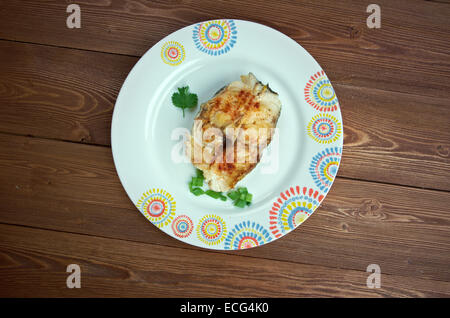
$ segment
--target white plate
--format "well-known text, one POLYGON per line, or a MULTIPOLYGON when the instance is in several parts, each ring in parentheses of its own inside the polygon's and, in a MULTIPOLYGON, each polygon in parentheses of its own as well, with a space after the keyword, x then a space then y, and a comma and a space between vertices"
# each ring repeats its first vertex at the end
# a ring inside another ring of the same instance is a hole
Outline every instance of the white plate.
POLYGON ((131 71, 124 83, 117 99, 112 122, 112 152, 119 177, 129 197, 145 217, 167 234, 186 243, 210 249, 243 249, 266 244, 290 232, 308 218, 320 204, 331 187, 339 166, 343 143, 342 119, 337 98, 327 76, 309 53, 287 36, 267 26, 242 20, 212 20, 188 26, 169 35, 148 50, 131 71), (199 107, 192 111, 187 109, 185 119, 180 108, 172 106, 171 97, 178 87, 187 85, 199 98, 199 104, 211 98, 216 91, 247 72, 253 72, 257 78, 279 94, 282 108, 278 124, 278 147, 272 142, 264 156, 278 157, 278 166, 261 163, 237 185, 247 187, 253 195, 253 205, 243 209, 234 207, 230 200, 223 202, 204 195, 196 197, 188 191, 188 183, 196 171, 191 163, 176 163, 171 159, 181 141, 173 133, 176 128, 184 127, 190 130, 199 107))

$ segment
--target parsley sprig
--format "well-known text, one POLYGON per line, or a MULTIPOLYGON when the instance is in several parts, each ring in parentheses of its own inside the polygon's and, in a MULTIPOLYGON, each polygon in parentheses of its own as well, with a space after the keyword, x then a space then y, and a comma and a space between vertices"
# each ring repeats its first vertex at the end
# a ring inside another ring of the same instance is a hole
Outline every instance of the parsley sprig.
POLYGON ((172 97, 172 101, 173 105, 177 107, 182 108, 183 112, 183 117, 185 117, 185 112, 183 111, 187 108, 192 108, 197 106, 198 102, 198 97, 196 94, 192 93, 189 92, 189 86, 185 86, 185 87, 178 88, 178 92, 173 93, 172 97))

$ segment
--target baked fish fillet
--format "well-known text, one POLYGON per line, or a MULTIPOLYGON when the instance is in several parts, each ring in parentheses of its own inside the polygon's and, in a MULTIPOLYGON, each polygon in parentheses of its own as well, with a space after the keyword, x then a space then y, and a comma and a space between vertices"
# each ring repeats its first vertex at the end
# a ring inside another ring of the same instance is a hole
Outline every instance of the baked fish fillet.
POLYGON ((211 99, 202 105, 200 110, 195 119, 191 135, 187 143, 187 152, 194 166, 202 171, 209 188, 214 191, 225 192, 235 187, 236 183, 246 176, 249 172, 253 170, 260 160, 262 152, 266 146, 270 144, 281 110, 281 103, 277 94, 270 89, 268 85, 263 85, 253 74, 241 75, 241 80, 232 82, 227 86, 223 88, 211 99))

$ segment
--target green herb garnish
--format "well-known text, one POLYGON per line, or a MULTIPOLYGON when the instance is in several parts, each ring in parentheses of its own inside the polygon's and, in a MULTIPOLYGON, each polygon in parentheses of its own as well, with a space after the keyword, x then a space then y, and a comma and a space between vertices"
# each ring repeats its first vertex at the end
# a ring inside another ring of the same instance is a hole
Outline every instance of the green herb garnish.
POLYGON ((191 181, 188 183, 190 192, 197 196, 204 194, 205 192, 201 187, 203 186, 204 176, 203 178, 203 173, 201 170, 197 169, 196 175, 198 175, 196 177, 192 177, 191 181))
POLYGON ((194 188, 191 190, 191 194, 192 193, 196 196, 197 196, 201 195, 205 193, 203 189, 199 188, 194 188))
POLYGON ((203 171, 199 169, 196 169, 196 176, 201 178, 204 179, 203 171))
POLYGON ((204 193, 211 197, 215 199, 217 199, 221 197, 222 196, 221 192, 217 192, 212 190, 208 190, 204 193))
POLYGON ((238 190, 239 193, 243 194, 247 194, 248 192, 247 188, 245 187, 240 187, 238 190))
POLYGON ((227 196, 232 200, 234 205, 238 207, 243 208, 250 205, 252 200, 252 194, 249 193, 246 187, 241 187, 226 194, 226 197, 222 192, 218 192, 211 190, 206 190, 206 191, 202 189, 204 178, 203 173, 200 169, 196 169, 196 176, 191 178, 191 181, 188 183, 190 192, 197 196, 205 194, 215 199, 219 199, 223 201, 227 201, 227 196))
POLYGON ((248 193, 248 192, 247 188, 243 187, 241 187, 236 190, 229 192, 227 195, 230 199, 234 201, 234 205, 238 207, 243 208, 250 205, 252 200, 252 194, 248 193))
POLYGON ((173 93, 172 97, 172 101, 173 105, 177 107, 182 108, 183 112, 183 118, 185 115, 185 111, 184 113, 185 108, 192 108, 197 106, 198 102, 198 96, 195 94, 189 92, 189 86, 185 86, 185 87, 178 88, 178 92, 173 93))
POLYGON ((238 191, 236 190, 237 191, 233 191, 227 194, 227 195, 230 199, 234 201, 238 199, 240 195, 238 191))
POLYGON ((238 199, 238 200, 234 202, 234 205, 241 208, 244 208, 246 205, 247 204, 245 200, 238 199))
POLYGON ((192 180, 193 187, 194 186, 200 187, 203 186, 203 178, 198 177, 193 177, 192 180))

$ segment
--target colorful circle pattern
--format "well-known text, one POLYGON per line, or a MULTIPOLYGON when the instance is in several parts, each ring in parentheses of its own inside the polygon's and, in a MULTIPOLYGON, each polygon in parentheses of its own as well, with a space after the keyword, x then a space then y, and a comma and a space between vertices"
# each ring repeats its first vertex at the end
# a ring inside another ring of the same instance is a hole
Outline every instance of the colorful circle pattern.
POLYGON ((208 245, 216 245, 221 243, 225 238, 227 233, 227 229, 226 225, 224 221, 220 216, 214 215, 205 215, 200 221, 197 226, 197 236, 199 240, 208 245))
POLYGON ((267 243, 272 240, 270 233, 262 226, 254 222, 246 221, 236 225, 233 229, 227 236, 225 240, 224 247, 226 249, 232 250, 241 249, 246 249, 262 245, 267 243))
MULTIPOLYGON (((228 232, 226 223, 220 216, 211 214, 203 216, 196 225, 197 238, 203 245, 216 246, 222 244, 226 250, 248 249, 265 244, 288 233, 304 222, 317 208, 330 188, 336 176, 342 155, 342 147, 330 147, 317 153, 311 160, 309 171, 318 190, 306 187, 294 186, 281 193, 272 204, 269 214, 269 225, 268 230, 257 222, 250 220, 242 221, 234 226, 232 230, 228 232)), ((342 125, 337 118, 327 113, 338 110, 339 103, 331 83, 322 69, 310 77, 304 88, 305 101, 320 113, 312 118, 307 127, 307 134, 319 144, 330 144, 340 139, 342 135, 342 125)), ((175 236, 182 239, 190 237, 194 229, 194 223, 188 215, 180 215, 175 218, 176 203, 173 197, 165 190, 154 188, 144 193, 136 204, 140 211, 155 225, 160 228, 171 224, 172 231, 175 236)), ((195 45, 200 51, 212 56, 217 56, 227 53, 236 45, 237 37, 237 28, 234 20, 212 20, 196 24, 193 29, 193 40, 195 45)), ((180 65, 186 58, 185 48, 177 41, 166 41, 161 48, 161 58, 163 62, 171 66, 180 65)))
POLYGON ((167 191, 160 189, 151 189, 143 194, 139 200, 136 205, 143 214, 149 220, 155 225, 160 228, 165 226, 170 223, 173 219, 176 208, 176 203, 174 199, 167 191))
POLYGON ((164 62, 169 65, 174 66, 181 64, 185 58, 185 51, 183 46, 179 43, 175 41, 168 41, 162 46, 161 51, 161 57, 164 62))
POLYGON ((320 114, 315 116, 314 116, 307 126, 307 131, 309 136, 314 139, 317 143, 327 144, 331 143, 339 139, 342 133, 342 126, 340 122, 334 116, 327 114, 320 114))
POLYGON ((337 173, 341 158, 342 152, 342 147, 334 147, 332 148, 328 148, 320 152, 313 157, 310 167, 310 173, 314 181, 321 191, 328 192, 337 173))
POLYGON ((323 70, 322 70, 311 76, 304 89, 305 97, 308 104, 309 104, 319 111, 334 111, 338 109, 338 101, 334 90, 328 78, 323 70))
POLYGON ((180 238, 185 238, 191 235, 194 226, 192 221, 188 216, 184 215, 180 215, 174 219, 171 225, 174 235, 180 238))
POLYGON ((193 32, 193 39, 196 46, 199 50, 210 55, 217 56, 226 53, 235 45, 237 38, 237 29, 233 20, 213 20, 201 23, 200 23, 195 26, 193 32))
POLYGON ((323 199, 325 196, 318 191, 310 188, 295 186, 281 193, 279 197, 275 200, 269 213, 269 221, 270 227, 269 229, 276 238, 278 238, 288 233, 306 220, 315 210, 323 199))

